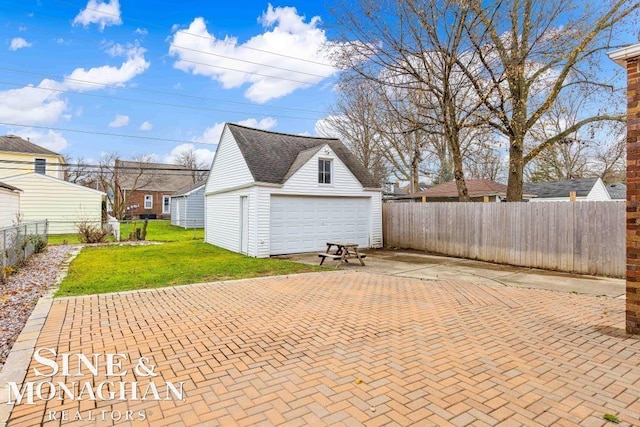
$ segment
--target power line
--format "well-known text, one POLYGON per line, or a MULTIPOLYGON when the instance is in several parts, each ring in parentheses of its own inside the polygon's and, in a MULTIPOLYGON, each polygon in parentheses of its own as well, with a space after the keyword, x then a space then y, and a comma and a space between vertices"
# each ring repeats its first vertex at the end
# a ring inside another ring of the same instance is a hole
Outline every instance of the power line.
POLYGON ((0 122, 0 125, 7 126, 11 126, 27 128, 46 129, 79 133, 124 138, 129 138, 160 141, 167 142, 184 143, 206 145, 218 145, 216 144, 183 140, 164 138, 135 135, 119 134, 94 131, 90 131, 75 129, 33 125, 14 123, 0 122))
MULTIPOLYGON (((169 171, 185 173, 198 172, 208 172, 210 169, 192 169, 182 165, 166 164, 162 164, 158 163, 132 160, 117 160, 129 163, 137 163, 137 166, 126 166, 118 165, 117 167, 108 165, 85 163, 52 163, 51 166, 60 167, 89 168, 102 168, 106 167, 115 168, 119 170, 133 170, 138 171, 142 170, 147 171, 169 171), (158 165, 163 165, 167 167, 158 167, 158 165)), ((13 160, 0 159, 0 164, 23 165, 34 166, 35 161, 13 160)), ((3 169, 23 169, 21 168, 9 168, 0 166, 3 169)), ((36 153, 29 153, 32 154, 37 157, 36 153)))
POLYGON ((105 88, 116 89, 163 95, 173 96, 182 98, 193 99, 201 101, 209 101, 247 106, 254 108, 266 108, 293 111, 324 114, 318 110, 311 110, 289 107, 281 107, 266 105, 257 106, 254 104, 236 101, 231 101, 214 98, 180 94, 162 91, 138 88, 124 87, 86 80, 69 78, 62 76, 55 76, 48 74, 0 66, 0 70, 5 71, 22 74, 28 74, 53 79, 59 79, 84 84, 98 86, 105 88))
MULTIPOLYGON (((334 77, 331 75, 321 75, 279 66, 262 63, 225 55, 177 45, 171 43, 168 45, 177 48, 236 61, 289 72, 299 74, 307 75, 324 79, 329 79, 334 77)), ((263 77, 300 83, 309 84, 309 82, 283 77, 247 71, 235 68, 197 62, 180 58, 180 61, 186 62, 243 73, 262 76, 263 77)), ((308 61, 309 62, 334 68, 335 71, 336 67, 328 64, 324 64, 316 61, 308 61)), ((222 41, 210 37, 202 36, 196 34, 185 32, 187 34, 207 38, 216 41, 222 41)), ((59 17, 38 13, 39 16, 60 19, 59 17)), ((286 55, 279 55, 293 59, 297 59, 301 61, 307 61, 304 59, 286 55)), ((39 29, 40 32, 46 32, 52 34, 61 35, 45 29, 39 29)), ((114 16, 115 15, 89 8, 86 9, 114 16)), ((274 52, 264 51, 266 53, 278 54, 274 52)), ((157 26, 159 29, 164 27, 157 26)), ((73 36, 77 38, 83 37, 73 36)), ((239 47, 244 47, 242 46, 235 45, 239 47)), ((230 43, 226 41, 224 43, 230 43)))
POLYGON ((181 46, 176 45, 171 42, 170 46, 177 48, 204 54, 223 58, 246 63, 275 69, 284 71, 297 73, 325 79, 331 77, 317 74, 294 70, 287 68, 265 64, 247 60, 232 57, 211 52, 204 51, 181 46))
MULTIPOLYGON (((334 66, 318 61, 311 60, 280 53, 252 47, 248 46, 234 44, 226 40, 215 39, 214 37, 191 33, 185 30, 179 30, 175 33, 181 33, 192 36, 201 38, 212 41, 222 42, 226 44, 253 51, 269 54, 286 58, 328 67, 335 68, 334 66)), ((159 25, 152 23, 129 18, 125 19, 132 22, 165 30, 165 28, 159 25)), ((98 13, 119 18, 124 21, 125 20, 122 15, 118 15, 92 8, 85 7, 85 9, 98 13)), ((72 6, 81 7, 81 5, 62 0, 55 0, 56 2, 72 6)))
MULTIPOLYGON (((33 86, 29 89, 45 90, 62 93, 74 93, 83 96, 87 96, 99 98, 142 103, 153 105, 164 106, 179 108, 192 109, 202 111, 213 111, 238 114, 245 114, 245 111, 237 111, 206 107, 200 107, 185 105, 165 103, 154 101, 149 101, 130 98, 126 98, 107 95, 94 94, 70 90, 50 88, 37 86, 33 86)), ((250 114, 265 117, 274 117, 295 119, 302 120, 315 120, 317 119, 303 117, 274 114, 269 114, 253 112, 250 114)), ((22 85, 16 83, 0 81, 0 84, 18 87, 22 87, 22 85)))

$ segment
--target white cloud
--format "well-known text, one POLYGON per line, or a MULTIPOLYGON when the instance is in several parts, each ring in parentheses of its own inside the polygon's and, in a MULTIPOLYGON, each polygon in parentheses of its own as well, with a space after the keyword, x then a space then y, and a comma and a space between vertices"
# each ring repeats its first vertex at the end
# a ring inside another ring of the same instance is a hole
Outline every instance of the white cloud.
MULTIPOLYGON (((219 123, 215 123, 212 127, 206 128, 202 135, 192 138, 192 141, 203 144, 218 144, 224 127, 224 122, 219 123)), ((240 125, 264 130, 268 130, 277 125, 277 120, 270 117, 259 120, 252 118, 236 122, 235 123, 240 125)))
POLYGON ((116 113, 115 119, 110 122, 108 126, 114 128, 123 127, 128 125, 129 123, 129 117, 125 115, 117 114, 116 113))
POLYGON ((136 30, 134 32, 135 34, 143 36, 148 34, 148 30, 145 28, 136 28, 136 30))
POLYGON ((68 146, 68 142, 60 133, 50 130, 46 132, 41 131, 31 128, 23 128, 17 131, 12 130, 12 131, 6 133, 17 135, 24 139, 26 139, 33 143, 58 153, 68 146))
POLYGON ((238 43, 237 38, 228 36, 223 39, 217 39, 207 31, 205 20, 200 17, 194 19, 187 30, 175 32, 172 39, 169 54, 177 58, 174 67, 183 71, 205 76, 220 82, 225 90, 248 85, 244 96, 255 102, 261 103, 288 95, 297 89, 313 86, 336 73, 337 69, 329 65, 332 48, 323 30, 318 27, 321 19, 317 16, 305 23, 305 17, 298 14, 294 7, 269 7, 258 20, 263 26, 266 32, 255 36, 244 43, 238 43), (274 52, 281 55, 275 55, 261 51, 274 52), (258 74, 248 74, 240 71, 245 71, 258 74), (292 58, 300 58, 307 61, 296 60, 292 58))
POLYGON ((20 37, 16 37, 11 40, 9 50, 14 51, 15 51, 22 48, 27 48, 32 46, 32 43, 27 42, 24 38, 20 37))
POLYGON ((119 0, 112 0, 105 2, 97 0, 89 0, 86 7, 74 18, 73 25, 81 25, 86 27, 93 23, 98 25, 100 31, 103 31, 106 26, 117 25, 121 25, 122 23, 119 0))
POLYGON ((208 167, 210 166, 213 160, 215 153, 215 149, 213 150, 208 149, 204 148, 195 148, 194 144, 189 143, 185 143, 177 146, 173 148, 170 154, 164 158, 164 163, 175 163, 179 155, 187 151, 193 151, 198 161, 203 163, 208 167))
MULTIPOLYGON (((67 100, 63 98, 66 90, 88 91, 104 89, 104 85, 124 86, 127 82, 143 72, 149 67, 149 63, 144 59, 144 49, 137 47, 130 47, 121 52, 127 59, 120 67, 106 66, 97 67, 86 70, 81 68, 76 69, 62 82, 46 79, 42 80, 37 86, 29 85, 22 88, 0 91, 0 121, 30 125, 52 124, 62 119, 66 120, 72 118, 67 112, 67 100), (90 84, 69 80, 72 79, 96 82, 100 84, 90 84)), ((79 109, 77 115, 81 115, 83 111, 79 109)))
POLYGON ((18 27, 18 31, 23 32, 27 30, 27 27, 22 25, 18 27))
POLYGON ((84 91, 102 89, 104 85, 111 85, 122 86, 127 82, 148 69, 151 64, 144 57, 145 49, 137 46, 129 46, 126 49, 120 45, 114 45, 107 50, 108 53, 115 56, 124 56, 128 59, 119 67, 106 65, 85 70, 84 68, 77 68, 71 74, 66 77, 64 84, 68 88, 80 91, 84 91), (82 81, 95 82, 99 84, 92 84, 82 83, 82 81))
POLYGON ((153 126, 149 121, 146 121, 142 123, 139 129, 139 130, 146 131, 152 130, 153 126))
POLYGON ((30 85, 22 88, 0 91, 0 120, 4 122, 34 125, 52 124, 59 120, 65 112, 67 105, 66 101, 59 98, 61 93, 44 89, 56 88, 59 84, 52 80, 46 79, 36 86, 30 85))

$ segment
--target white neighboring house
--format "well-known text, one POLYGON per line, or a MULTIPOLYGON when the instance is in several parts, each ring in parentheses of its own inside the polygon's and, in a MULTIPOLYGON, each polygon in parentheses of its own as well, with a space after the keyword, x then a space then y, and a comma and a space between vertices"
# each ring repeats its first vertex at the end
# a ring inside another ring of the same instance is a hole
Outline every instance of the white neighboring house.
POLYGON ((171 196, 171 224, 185 228, 204 228, 204 205, 205 183, 199 182, 188 187, 178 190, 175 195, 171 196))
POLYGON ((22 190, 20 198, 20 212, 22 221, 29 222, 45 220, 49 221, 48 234, 68 234, 78 232, 77 227, 80 222, 86 222, 100 226, 102 217, 102 203, 106 193, 75 184, 50 176, 37 173, 31 173, 3 178, 3 182, 14 185, 22 190))
POLYGON ((222 133, 205 189, 205 241, 230 250, 256 257, 325 250, 327 241, 335 240, 356 243, 365 248, 382 246, 382 188, 339 140, 291 135, 264 131, 227 123, 222 133))
POLYGON ((0 182, 0 228, 9 227, 13 225, 17 222, 20 208, 20 196, 21 190, 4 182, 0 182))
POLYGON ((576 179, 560 181, 546 182, 538 182, 524 183, 523 187, 525 193, 536 196, 528 200, 531 202, 560 201, 570 201, 570 192, 576 192, 576 201, 610 201, 611 198, 604 184, 600 178, 587 178, 585 179, 576 179))

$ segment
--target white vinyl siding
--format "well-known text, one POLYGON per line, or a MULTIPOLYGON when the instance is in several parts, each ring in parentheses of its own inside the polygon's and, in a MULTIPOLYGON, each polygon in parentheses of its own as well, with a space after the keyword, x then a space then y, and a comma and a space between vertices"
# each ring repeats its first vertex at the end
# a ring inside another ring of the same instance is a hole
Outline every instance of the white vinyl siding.
POLYGON ((256 256, 255 221, 255 189, 248 189, 244 190, 238 190, 206 196, 205 203, 205 207, 207 214, 205 221, 205 242, 236 252, 240 252, 240 220, 241 210, 240 200, 241 196, 247 196, 249 205, 248 250, 248 256, 256 256))
POLYGON ((171 202, 171 224, 185 228, 204 228, 204 206, 205 202, 204 193, 204 185, 198 189, 188 194, 172 197, 171 202))
POLYGON ((38 221, 47 219, 49 223, 49 234, 61 234, 76 233, 78 224, 85 221, 97 225, 101 224, 101 208, 104 193, 44 175, 32 173, 27 175, 6 178, 2 181, 23 190, 20 196, 20 212, 24 221, 38 221))
POLYGON ((332 195, 361 196, 363 191, 363 187, 357 179, 338 157, 331 151, 329 146, 326 145, 297 171, 289 178, 282 188, 277 190, 279 193, 307 195, 332 195), (322 184, 318 183, 318 162, 320 158, 332 160, 332 184, 322 184))
POLYGON ((20 205, 20 193, 0 188, 0 228, 9 227, 13 225, 17 221, 20 205))
POLYGON ((612 200, 604 184, 601 179, 598 179, 591 190, 587 195, 586 200, 591 201, 607 201, 612 200))
POLYGON ((215 192, 221 190, 230 189, 255 182, 250 172, 242 154, 230 131, 225 127, 212 164, 212 168, 206 186, 205 193, 215 192))

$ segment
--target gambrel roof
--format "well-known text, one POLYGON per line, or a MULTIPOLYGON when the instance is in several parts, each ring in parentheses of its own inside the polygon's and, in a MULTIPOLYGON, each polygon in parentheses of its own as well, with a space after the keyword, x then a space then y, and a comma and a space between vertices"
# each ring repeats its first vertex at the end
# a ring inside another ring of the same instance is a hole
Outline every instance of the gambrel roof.
POLYGON ((250 128, 235 124, 227 123, 228 128, 236 141, 241 152, 255 181, 267 183, 282 184, 324 146, 328 145, 337 156, 365 188, 380 188, 380 185, 339 139, 311 137, 278 133, 250 128))

